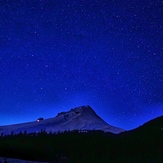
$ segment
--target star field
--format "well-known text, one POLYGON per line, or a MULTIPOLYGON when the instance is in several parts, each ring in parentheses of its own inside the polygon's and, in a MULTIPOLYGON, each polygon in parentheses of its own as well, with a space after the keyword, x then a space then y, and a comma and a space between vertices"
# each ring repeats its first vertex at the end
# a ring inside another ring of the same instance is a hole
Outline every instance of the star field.
POLYGON ((108 123, 126 129, 131 129, 137 127, 147 121, 163 114, 163 54, 163 2, 160 0, 154 0, 144 1, 138 0, 130 1, 110 0, 112 1, 103 0, 99 1, 87 0, 54 0, 38 0, 30 1, 23 0, 19 1, 1 1, 0 4, 0 105, 0 125, 36 120, 38 117, 43 116, 44 118, 53 117, 60 111, 66 111, 74 107, 82 105, 90 105, 97 113, 101 117, 108 123))

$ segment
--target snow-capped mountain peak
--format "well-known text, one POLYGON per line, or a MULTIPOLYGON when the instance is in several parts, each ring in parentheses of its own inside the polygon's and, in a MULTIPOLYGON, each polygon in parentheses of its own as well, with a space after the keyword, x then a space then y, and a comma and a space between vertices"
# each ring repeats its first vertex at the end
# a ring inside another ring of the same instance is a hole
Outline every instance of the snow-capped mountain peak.
POLYGON ((123 129, 112 126, 108 124, 96 114, 94 110, 89 106, 81 106, 72 109, 66 112, 61 112, 57 114, 54 118, 45 119, 45 121, 43 118, 39 118, 37 121, 19 124, 5 126, 1 126, 0 129, 0 133, 6 134, 10 134, 12 132, 17 133, 26 131, 28 133, 37 132, 41 132, 39 131, 44 130, 47 132, 56 132, 60 131, 61 132, 65 131, 80 130, 80 131, 85 130, 83 131, 90 130, 101 130, 106 132, 119 133, 124 131, 123 129))
POLYGON ((74 108, 67 112, 63 112, 57 113, 59 114, 55 117, 63 117, 71 119, 71 118, 74 119, 72 118, 77 117, 85 114, 86 115, 96 115, 97 117, 97 115, 92 108, 88 105, 89 106, 82 106, 74 108))

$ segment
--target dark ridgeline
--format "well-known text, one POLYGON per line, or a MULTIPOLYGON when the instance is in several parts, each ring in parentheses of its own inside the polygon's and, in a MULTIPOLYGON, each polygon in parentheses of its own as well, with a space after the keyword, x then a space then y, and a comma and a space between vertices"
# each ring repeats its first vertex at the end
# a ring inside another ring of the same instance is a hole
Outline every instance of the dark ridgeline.
POLYGON ((21 132, 16 135, 13 133, 9 136, 4 136, 2 133, 0 140, 0 155, 7 158, 7 157, 24 159, 29 160, 33 160, 46 161, 60 163, 119 163, 158 163, 163 163, 163 116, 162 116, 148 122, 142 126, 136 129, 116 135, 111 133, 105 133, 101 131, 88 131, 83 132, 77 131, 67 132, 55 134, 51 132, 48 134, 43 130, 37 134, 33 133, 28 135, 26 132, 21 132))

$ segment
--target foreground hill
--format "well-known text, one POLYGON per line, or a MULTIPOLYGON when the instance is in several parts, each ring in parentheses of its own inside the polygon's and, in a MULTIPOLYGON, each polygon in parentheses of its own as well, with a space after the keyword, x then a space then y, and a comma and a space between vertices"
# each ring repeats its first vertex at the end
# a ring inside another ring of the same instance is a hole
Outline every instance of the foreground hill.
POLYGON ((0 134, 4 133, 3 134, 5 135, 10 134, 12 133, 17 134, 20 132, 32 133, 35 132, 37 133, 41 131, 42 130, 46 131, 47 133, 52 132, 54 133, 67 131, 80 130, 84 131, 85 130, 101 130, 107 132, 116 133, 116 134, 124 131, 123 129, 116 127, 112 126, 108 124, 97 115, 93 109, 89 106, 80 106, 82 107, 77 107, 67 112, 63 112, 59 113, 58 114, 55 118, 51 118, 43 120, 44 119, 38 119, 38 121, 31 122, 19 124, 5 126, 1 126, 0 129, 0 134))
POLYGON ((161 116, 156 118, 155 118, 145 123, 141 126, 139 126, 139 127, 129 131, 124 132, 120 134, 119 135, 119 136, 123 135, 128 136, 134 136, 138 135, 139 136, 141 135, 143 137, 150 137, 148 136, 152 137, 153 135, 153 138, 157 138, 155 137, 158 136, 162 133, 163 133, 163 116, 161 116))

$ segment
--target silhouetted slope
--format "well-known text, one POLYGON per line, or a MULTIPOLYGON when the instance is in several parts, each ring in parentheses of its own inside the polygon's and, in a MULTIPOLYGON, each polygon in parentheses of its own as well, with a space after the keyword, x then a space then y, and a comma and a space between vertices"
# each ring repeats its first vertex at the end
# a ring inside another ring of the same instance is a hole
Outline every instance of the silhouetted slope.
POLYGON ((150 137, 148 136, 156 134, 155 135, 155 137, 158 133, 158 135, 162 133, 163 133, 163 116, 162 116, 155 118, 145 123, 141 126, 139 126, 139 127, 132 130, 127 131, 120 134, 121 135, 137 135, 146 136, 150 137))

